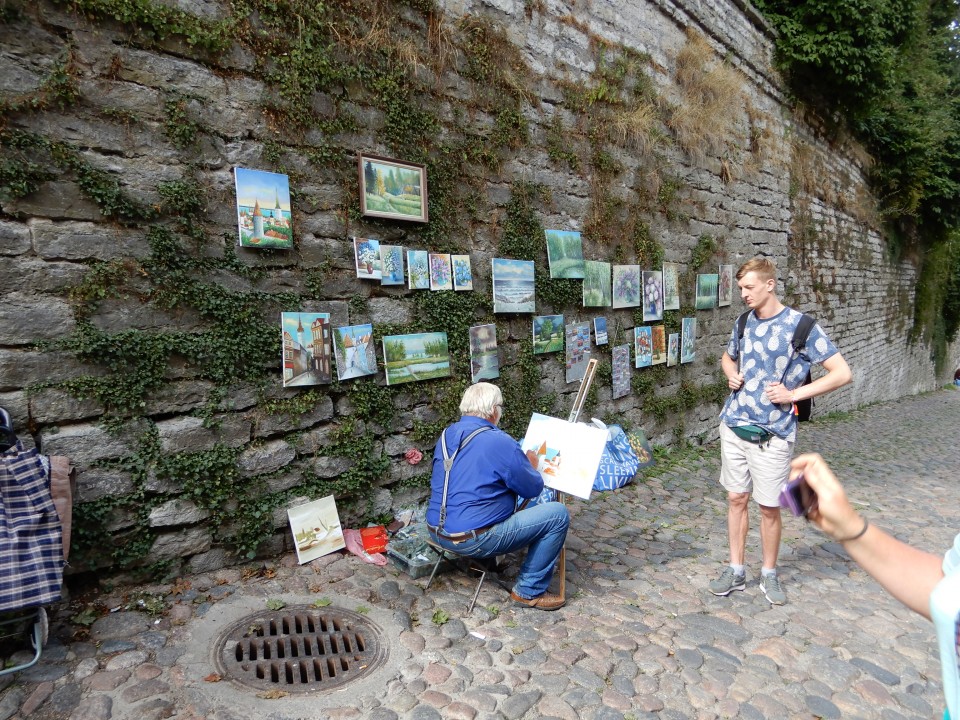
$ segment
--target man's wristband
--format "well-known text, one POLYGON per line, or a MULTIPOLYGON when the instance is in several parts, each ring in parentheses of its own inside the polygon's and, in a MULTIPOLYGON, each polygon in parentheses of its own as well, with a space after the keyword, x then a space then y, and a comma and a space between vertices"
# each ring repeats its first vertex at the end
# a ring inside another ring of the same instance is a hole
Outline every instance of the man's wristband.
POLYGON ((869 526, 869 521, 865 518, 863 518, 864 522, 862 529, 856 534, 850 537, 846 538, 838 539, 837 542, 844 543, 853 541, 858 539, 862 537, 866 532, 869 526))

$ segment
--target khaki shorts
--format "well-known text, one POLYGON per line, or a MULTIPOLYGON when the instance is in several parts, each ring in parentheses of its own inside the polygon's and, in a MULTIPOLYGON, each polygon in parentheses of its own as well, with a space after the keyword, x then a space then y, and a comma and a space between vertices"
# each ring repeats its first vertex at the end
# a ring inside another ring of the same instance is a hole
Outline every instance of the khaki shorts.
POLYGON ((753 498, 758 504, 769 507, 778 507, 780 487, 788 479, 794 443, 775 436, 765 443, 758 445, 742 439, 735 434, 725 423, 720 423, 721 454, 722 463, 721 468, 720 483, 728 492, 741 493, 748 493, 752 491, 753 498))

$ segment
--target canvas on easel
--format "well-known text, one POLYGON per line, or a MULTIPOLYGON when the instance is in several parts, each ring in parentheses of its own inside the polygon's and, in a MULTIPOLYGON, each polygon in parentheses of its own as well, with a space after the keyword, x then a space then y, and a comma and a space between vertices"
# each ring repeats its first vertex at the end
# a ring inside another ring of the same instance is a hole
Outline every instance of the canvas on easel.
POLYGON ((532 451, 538 459, 538 470, 544 481, 544 486, 584 499, 589 499, 607 439, 607 432, 596 427, 534 413, 521 446, 523 452, 532 451))

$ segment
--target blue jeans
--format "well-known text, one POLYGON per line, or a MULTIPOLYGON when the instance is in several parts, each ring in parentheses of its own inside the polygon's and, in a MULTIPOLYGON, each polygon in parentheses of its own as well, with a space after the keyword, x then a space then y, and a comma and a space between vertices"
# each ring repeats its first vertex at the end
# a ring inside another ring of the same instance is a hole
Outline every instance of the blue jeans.
POLYGON ((430 533, 439 545, 465 557, 486 558, 516 551, 528 546, 527 553, 513 589, 516 594, 526 599, 538 597, 548 590, 556 561, 563 546, 569 524, 569 516, 566 506, 559 502, 547 502, 515 513, 477 538, 455 543, 430 533))

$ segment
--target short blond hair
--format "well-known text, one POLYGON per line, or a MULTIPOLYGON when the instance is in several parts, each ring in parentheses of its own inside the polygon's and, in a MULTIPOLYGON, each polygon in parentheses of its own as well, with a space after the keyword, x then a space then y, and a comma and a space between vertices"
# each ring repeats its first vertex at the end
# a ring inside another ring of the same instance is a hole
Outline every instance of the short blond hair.
POLYGON ((757 257, 748 261, 741 265, 736 274, 736 278, 739 282, 747 273, 754 272, 763 281, 772 280, 776 281, 777 277, 777 265, 771 260, 764 257, 757 257))
POLYGON ((503 404, 502 393, 496 385, 484 382, 479 382, 467 388, 463 395, 459 407, 461 414, 488 418, 494 416, 495 408, 503 404))

